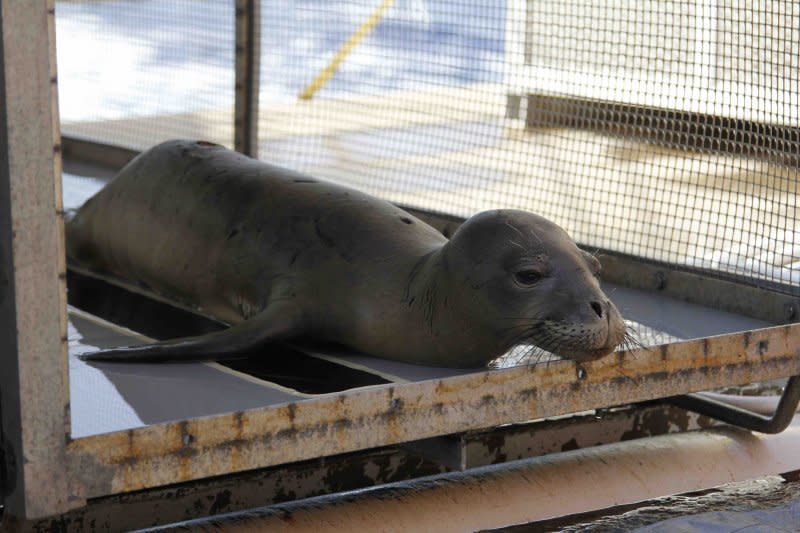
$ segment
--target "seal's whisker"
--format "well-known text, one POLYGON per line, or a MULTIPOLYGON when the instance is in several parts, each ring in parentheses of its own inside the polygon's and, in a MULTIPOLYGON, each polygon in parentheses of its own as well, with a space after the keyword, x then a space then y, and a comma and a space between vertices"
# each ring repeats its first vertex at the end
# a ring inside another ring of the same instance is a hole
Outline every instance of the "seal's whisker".
POLYGON ((507 327, 500 330, 500 332, 504 333, 510 331, 518 329, 537 327, 541 326, 541 323, 532 322, 534 323, 525 323, 507 327))
POLYGON ((508 344, 513 347, 528 346, 534 346, 531 341, 531 332, 522 332, 514 338, 508 344))
POLYGON ((529 360, 533 350, 532 346, 528 345, 521 353, 516 354, 514 362, 517 365, 525 365, 529 364, 529 360))
POLYGON ((620 346, 621 349, 627 352, 629 352, 632 357, 635 357, 634 353, 638 350, 644 350, 649 352, 653 351, 652 347, 647 346, 634 335, 630 331, 626 331, 626 333, 620 346))
POLYGON ((557 337, 551 334, 546 334, 543 336, 535 339, 531 339, 529 354, 532 358, 535 354, 535 360, 531 364, 535 365, 543 363, 549 363, 553 358, 553 356, 558 357, 555 352, 559 349, 557 342, 555 349, 552 345, 552 341, 557 339, 557 337), (549 346, 546 348, 542 347, 543 344, 549 346), (547 360, 542 361, 545 357, 547 360))
POLYGON ((531 366, 535 366, 540 364, 542 358, 546 355, 546 351, 534 345, 530 345, 525 354, 526 360, 525 364, 531 366))
POLYGON ((525 341, 532 341, 534 337, 539 338, 543 337, 540 334, 543 330, 546 336, 548 333, 542 329, 545 323, 541 322, 533 322, 535 323, 525 324, 507 328, 501 331, 504 333, 508 332, 512 334, 511 338, 507 344, 510 346, 525 344, 525 341))

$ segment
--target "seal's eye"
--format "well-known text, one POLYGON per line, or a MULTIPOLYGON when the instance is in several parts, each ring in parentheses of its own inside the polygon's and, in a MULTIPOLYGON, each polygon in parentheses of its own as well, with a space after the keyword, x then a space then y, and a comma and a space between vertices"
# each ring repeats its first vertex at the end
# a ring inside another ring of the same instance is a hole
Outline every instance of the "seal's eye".
POLYGON ((519 283, 523 285, 530 286, 535 284, 539 282, 543 277, 541 273, 535 270, 523 270, 517 272, 514 274, 515 278, 519 283))

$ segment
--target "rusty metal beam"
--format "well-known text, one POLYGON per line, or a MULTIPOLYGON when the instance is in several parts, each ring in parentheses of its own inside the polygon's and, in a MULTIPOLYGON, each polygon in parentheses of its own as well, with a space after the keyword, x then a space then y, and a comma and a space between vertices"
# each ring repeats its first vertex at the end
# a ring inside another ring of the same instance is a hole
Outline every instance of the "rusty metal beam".
POLYGON ((86 524, 101 524, 104 530, 131 530, 168 524, 177 521, 239 511, 317 496, 444 473, 449 463, 450 469, 460 470, 570 450, 650 436, 707 428, 714 421, 664 404, 653 404, 518 425, 503 426, 484 431, 437 438, 402 446, 398 449, 388 448, 322 458, 292 464, 202 480, 134 493, 112 496, 89 501, 87 507, 26 524, 31 531, 57 530, 62 533, 85 531, 86 524), (458 455, 465 463, 454 463, 451 456, 436 451, 449 451, 436 441, 460 442, 462 447, 458 455), (405 449, 417 452, 406 454, 405 449))
POLYGON ((260 14, 260 0, 236 0, 235 21, 236 40, 235 61, 234 149, 252 157, 258 157, 258 123, 260 72, 260 29, 261 25, 260 14))
MULTIPOLYGON (((796 452, 800 442, 800 426, 796 422, 784 433, 777 435, 754 435, 734 427, 660 436, 572 451, 401 483, 345 494, 328 496, 172 525, 169 529, 190 532, 314 531, 343 531, 380 530, 390 523, 393 530, 452 532, 473 531, 527 523, 628 504, 667 495, 684 493, 795 470, 800 466, 800 456, 796 452)), ((532 523, 531 530, 540 530, 532 523)), ((159 528, 146 531, 167 531, 159 528)))
POLYGON ((721 424, 713 419, 672 406, 654 402, 617 408, 592 410, 585 413, 519 424, 509 424, 488 429, 415 441, 399 446, 456 471, 571 450, 664 434, 711 428, 721 424))
POLYGON ((334 454, 492 426, 677 395, 710 388, 779 378, 800 373, 800 352, 797 341, 800 326, 781 326, 741 333, 665 345, 654 349, 624 352, 581 366, 568 361, 470 374, 444 379, 397 385, 384 385, 322 396, 285 405, 185 421, 155 425, 129 431, 82 438, 69 443, 68 451, 76 471, 82 474, 87 498, 308 459, 324 454, 334 454))
POLYGON ((588 414, 564 417, 530 424, 509 425, 485 431, 467 433, 464 437, 465 444, 464 455, 467 468, 472 468, 555 453, 672 433, 677 433, 720 426, 720 423, 707 417, 659 403, 652 403, 622 408, 595 410, 588 414))
POLYGON ((82 498, 71 491, 66 464, 66 440, 69 433, 64 250, 61 204, 60 153, 56 91, 53 0, 32 3, 24 0, 4 0, 0 6, 0 369, 0 401, 6 489, 4 523, 22 518, 33 518, 64 511, 82 503, 82 498))
POLYGON ((358 489, 446 472, 442 467, 394 449, 381 449, 368 452, 321 458, 285 466, 220 477, 130 494, 119 495, 90 501, 86 507, 61 515, 28 523, 22 529, 32 531, 57 531, 61 533, 79 533, 87 531, 128 531, 173 523, 178 521, 243 510, 343 491, 358 489))

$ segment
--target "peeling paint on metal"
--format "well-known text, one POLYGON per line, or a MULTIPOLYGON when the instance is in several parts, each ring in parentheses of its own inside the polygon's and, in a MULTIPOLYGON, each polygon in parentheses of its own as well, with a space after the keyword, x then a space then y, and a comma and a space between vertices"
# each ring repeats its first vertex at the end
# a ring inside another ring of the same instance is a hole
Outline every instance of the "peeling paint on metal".
POLYGON ((614 357, 585 364, 587 376, 577 384, 575 363, 558 361, 538 368, 512 368, 430 381, 372 387, 308 399, 281 406, 136 429, 124 434, 105 434, 72 441, 68 449, 78 456, 97 458, 87 466, 87 497, 91 497, 317 457, 321 450, 333 454, 502 424, 663 397, 725 385, 771 379, 800 372, 800 360, 790 342, 791 326, 752 331, 751 344, 768 341, 758 363, 748 360, 742 333, 672 344, 661 349, 667 358, 654 357, 651 351, 628 352, 623 377, 614 357), (102 474, 97 478, 91 472, 96 468, 102 474))

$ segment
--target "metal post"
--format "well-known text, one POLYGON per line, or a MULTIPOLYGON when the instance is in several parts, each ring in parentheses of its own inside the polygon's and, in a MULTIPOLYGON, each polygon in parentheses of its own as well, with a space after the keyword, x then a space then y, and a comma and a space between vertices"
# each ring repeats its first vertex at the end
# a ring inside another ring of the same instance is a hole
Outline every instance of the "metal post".
POLYGON ((260 56, 260 0, 236 0, 236 43, 235 66, 236 83, 235 87, 234 144, 235 150, 256 158, 258 154, 258 124, 260 56))
POLYGON ((82 504, 82 498, 72 493, 68 480, 66 449, 69 431, 64 257, 60 173, 60 152, 56 96, 53 1, 3 0, 0 4, 0 370, 0 410, 6 491, 3 527, 26 518, 36 518, 62 512, 82 504))

